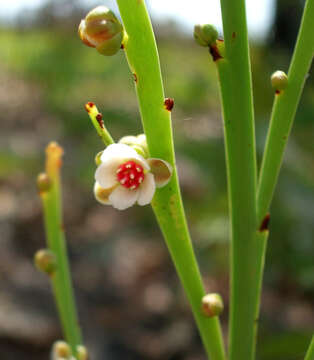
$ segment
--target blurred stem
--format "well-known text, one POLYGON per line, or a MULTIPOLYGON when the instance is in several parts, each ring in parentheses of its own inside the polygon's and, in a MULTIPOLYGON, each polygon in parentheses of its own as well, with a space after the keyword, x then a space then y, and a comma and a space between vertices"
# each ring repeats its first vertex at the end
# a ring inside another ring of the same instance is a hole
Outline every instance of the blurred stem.
POLYGON ((252 360, 254 355, 254 330, 256 307, 258 300, 258 291, 259 275, 262 264, 256 262, 261 257, 257 254, 258 244, 258 239, 256 235, 256 161, 254 123, 251 76, 245 6, 245 0, 221 0, 221 6, 223 22, 225 54, 225 59, 216 60, 220 81, 220 89, 223 108, 227 170, 229 194, 229 209, 231 220, 231 292, 229 338, 229 360, 252 360))
POLYGON ((55 143, 50 143, 46 150, 46 171, 51 183, 50 189, 40 193, 43 205, 46 236, 49 249, 55 254, 57 262, 57 268, 51 279, 56 302, 64 332, 65 338, 71 347, 73 353, 76 357, 77 345, 81 345, 81 333, 78 322, 76 309, 68 261, 64 231, 62 219, 61 198, 60 176, 61 158, 63 153, 63 149, 55 143))
POLYGON ((186 222, 180 193, 175 162, 170 113, 164 106, 164 92, 157 49, 153 31, 144 1, 134 0, 117 0, 121 15, 127 35, 124 47, 130 68, 133 74, 144 129, 147 139, 150 155, 154 157, 164 159, 173 165, 174 171, 170 183, 163 188, 157 190, 152 205, 155 214, 165 239, 174 263, 192 308, 206 351, 212 360, 221 360, 225 359, 221 330, 218 318, 205 318, 201 312, 201 300, 205 293, 186 222))
POLYGON ((257 197, 257 214, 258 222, 260 223, 269 209, 273 194, 277 181, 285 149, 292 126, 297 108, 313 57, 314 53, 313 21, 314 17, 314 0, 307 0, 305 6, 302 19, 297 41, 289 70, 288 75, 288 84, 285 90, 275 96, 270 123, 259 179, 259 183, 257 197))
POLYGON ((304 360, 314 360, 314 336, 313 336, 310 344, 308 349, 304 360))

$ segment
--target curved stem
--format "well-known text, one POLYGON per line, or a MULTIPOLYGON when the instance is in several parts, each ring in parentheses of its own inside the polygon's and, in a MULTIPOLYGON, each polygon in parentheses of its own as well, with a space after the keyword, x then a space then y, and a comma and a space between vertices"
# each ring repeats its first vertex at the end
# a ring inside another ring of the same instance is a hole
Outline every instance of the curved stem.
POLYGON ((144 0, 117 0, 121 15, 127 35, 124 46, 129 65, 134 77, 142 121, 148 144, 150 155, 167 161, 173 165, 174 170, 172 178, 169 184, 163 188, 157 190, 152 205, 155 214, 165 239, 172 258, 192 308, 203 342, 208 354, 212 360, 221 360, 225 359, 221 331, 218 318, 207 318, 201 314, 201 299, 205 294, 199 270, 193 250, 187 226, 179 188, 175 162, 170 113, 164 106, 164 94, 158 54, 152 27, 144 0))
POLYGON ((313 57, 314 53, 313 21, 314 17, 314 0, 307 0, 305 6, 297 41, 289 70, 288 75, 288 84, 286 89, 275 96, 267 139, 259 178, 259 183, 257 197, 257 210, 258 222, 260 223, 267 212, 269 208, 277 181, 285 149, 302 92, 313 57))

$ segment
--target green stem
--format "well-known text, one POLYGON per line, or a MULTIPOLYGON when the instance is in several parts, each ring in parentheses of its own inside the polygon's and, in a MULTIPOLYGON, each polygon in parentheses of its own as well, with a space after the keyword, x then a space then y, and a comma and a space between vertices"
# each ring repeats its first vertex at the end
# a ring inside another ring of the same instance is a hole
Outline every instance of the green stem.
POLYGON ((152 205, 178 273, 189 300, 205 347, 212 360, 221 360, 225 358, 219 318, 206 318, 201 312, 201 299, 205 293, 200 274, 193 250, 187 226, 179 188, 175 162, 170 113, 164 106, 164 92, 157 49, 151 24, 144 1, 134 0, 117 0, 127 36, 124 46, 130 68, 134 75, 135 83, 144 130, 146 134, 150 155, 154 157, 164 159, 173 165, 174 170, 172 178, 169 184, 163 188, 157 190, 152 205))
POLYGON ((107 147, 108 146, 114 143, 114 141, 104 124, 102 117, 102 115, 98 110, 95 104, 91 102, 87 102, 85 106, 86 111, 87 111, 91 121, 101 139, 104 143, 107 147))
POLYGON ((254 358, 254 327, 257 298, 257 285, 261 264, 256 263, 258 243, 256 235, 256 162, 253 107, 251 77, 245 9, 245 0, 221 0, 224 35, 225 59, 220 59, 216 61, 218 68, 223 109, 227 168, 229 193, 229 209, 231 216, 231 292, 229 338, 230 360, 249 360, 254 358))
POLYGON ((314 360, 314 336, 313 336, 309 347, 308 349, 304 360, 314 360))
MULTIPOLYGON (((78 322, 76 309, 68 261, 65 237, 62 220, 61 197, 61 191, 58 164, 56 168, 47 165, 47 172, 51 182, 51 186, 49 190, 41 194, 43 204, 45 228, 48 247, 55 254, 57 261, 57 269, 55 273, 52 277, 52 285, 65 337, 71 348, 75 357, 77 350, 77 345, 82 344, 81 333, 78 322)), ((62 161, 59 157, 53 160, 62 161)), ((47 158, 49 157, 50 155, 47 149, 47 158)), ((47 159, 47 163, 50 161, 47 159)))
POLYGON ((312 60, 314 53, 313 21, 314 17, 314 0, 307 0, 305 6, 296 45, 288 74, 288 84, 286 89, 280 93, 276 95, 273 107, 270 124, 259 179, 259 183, 257 197, 257 214, 258 222, 261 222, 269 209, 278 177, 285 149, 292 126, 296 111, 312 60))

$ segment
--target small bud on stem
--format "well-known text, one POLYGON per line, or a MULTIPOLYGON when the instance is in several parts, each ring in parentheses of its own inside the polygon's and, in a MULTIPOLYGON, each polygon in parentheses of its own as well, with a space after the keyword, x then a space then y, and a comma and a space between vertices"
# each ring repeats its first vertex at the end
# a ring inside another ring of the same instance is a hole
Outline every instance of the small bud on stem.
POLYGON ((51 182, 49 176, 45 173, 40 173, 37 178, 37 186, 40 193, 44 193, 48 191, 50 191, 49 190, 51 186, 51 182))
POLYGON ((78 31, 80 37, 83 43, 90 47, 95 47, 100 54, 110 56, 116 54, 121 47, 123 38, 123 27, 113 12, 104 6, 98 6, 89 12, 85 18, 80 23, 78 31))
POLYGON ((271 77, 271 82, 272 86, 275 90, 279 92, 283 90, 287 87, 288 82, 288 78, 286 74, 282 71, 277 71, 273 73, 271 77))
POLYGON ((69 359, 72 354, 72 352, 70 346, 64 341, 63 341, 59 340, 61 341, 56 341, 53 346, 52 352, 53 352, 54 357, 69 359))
POLYGON ((211 293, 213 294, 208 294, 203 297, 202 300, 202 308, 204 315, 208 316, 209 317, 219 316, 222 312, 224 308, 222 299, 220 295, 215 293, 211 293))
POLYGON ((56 258, 53 252, 47 249, 41 249, 36 252, 34 257, 34 261, 36 266, 40 271, 45 273, 51 276, 52 275, 54 274, 57 268, 57 265, 56 258))
POLYGON ((194 26, 194 38, 197 43, 201 46, 205 47, 209 47, 213 45, 215 45, 216 41, 218 38, 218 32, 216 28, 213 25, 209 24, 205 24, 201 25, 199 24, 194 26))
POLYGON ((88 352, 86 347, 82 345, 78 345, 77 348, 77 354, 78 360, 88 360, 88 352))

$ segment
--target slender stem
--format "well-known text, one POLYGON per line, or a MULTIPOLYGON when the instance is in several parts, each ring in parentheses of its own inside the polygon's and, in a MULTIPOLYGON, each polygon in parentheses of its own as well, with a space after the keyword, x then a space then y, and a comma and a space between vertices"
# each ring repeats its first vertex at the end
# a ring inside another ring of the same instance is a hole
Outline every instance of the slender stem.
POLYGON ((212 360, 221 360, 225 359, 219 318, 207 318, 201 314, 201 299, 205 294, 199 270, 193 250, 187 226, 179 188, 175 162, 170 113, 164 106, 164 93, 156 44, 151 24, 144 1, 134 0, 117 0, 127 36, 124 46, 130 68, 134 75, 135 83, 142 120, 147 139, 150 156, 164 159, 173 165, 174 171, 171 181, 166 187, 157 190, 152 205, 178 273, 191 305, 206 351, 212 360))
POLYGON ((254 336, 255 340, 254 353, 253 359, 255 358, 256 344, 257 340, 258 326, 259 320, 260 304, 262 288, 263 275, 264 271, 265 259, 267 244, 269 234, 269 230, 264 230, 260 231, 257 231, 256 236, 256 247, 257 245, 256 252, 257 256, 256 261, 257 266, 256 267, 257 271, 256 276, 256 281, 255 286, 256 284, 255 295, 256 293, 255 302, 255 319, 254 336))
POLYGON ((254 329, 255 311, 257 299, 257 290, 256 285, 261 265, 256 263, 257 258, 256 217, 256 162, 253 107, 251 77, 245 7, 245 0, 221 0, 221 5, 224 33, 225 59, 216 60, 218 68, 223 109, 227 168, 229 193, 229 205, 231 217, 231 294, 229 334, 230 360, 254 359, 254 329))
POLYGON ((52 284, 60 317, 64 332, 65 337, 76 357, 77 345, 81 345, 81 333, 78 322, 76 309, 67 255, 66 245, 62 219, 61 198, 60 175, 61 158, 63 151, 56 143, 50 143, 47 148, 46 170, 51 182, 50 190, 40 193, 43 204, 45 227, 48 247, 55 254, 57 261, 57 269, 55 273, 52 277, 52 284))
POLYGON ((107 146, 114 143, 114 141, 110 134, 106 128, 103 121, 102 115, 98 110, 95 104, 91 102, 87 102, 85 106, 86 111, 87 111, 91 121, 97 132, 100 137, 106 146, 107 146))
POLYGON ((314 0, 307 0, 305 6, 297 41, 289 70, 288 75, 288 84, 286 89, 275 96, 270 123, 259 180, 257 199, 257 217, 259 222, 261 222, 269 208, 277 181, 285 149, 292 126, 296 111, 312 60, 314 53, 313 21, 314 17, 314 0))
POLYGON ((314 336, 313 336, 310 344, 308 349, 304 360, 314 360, 314 336))

